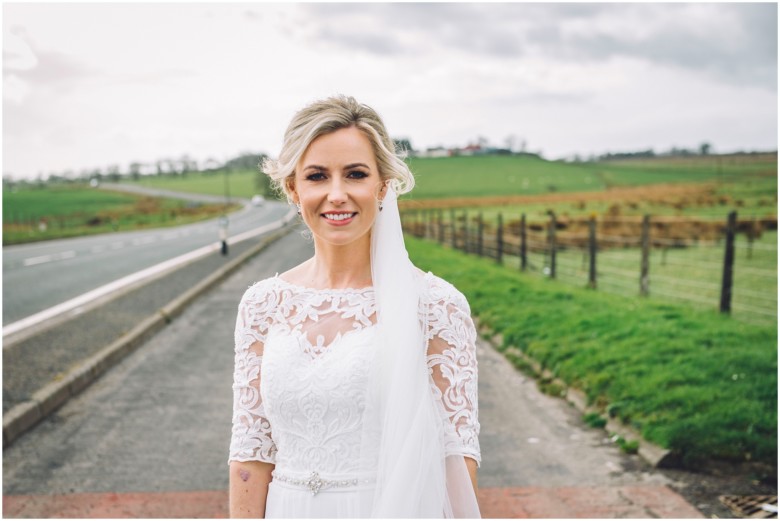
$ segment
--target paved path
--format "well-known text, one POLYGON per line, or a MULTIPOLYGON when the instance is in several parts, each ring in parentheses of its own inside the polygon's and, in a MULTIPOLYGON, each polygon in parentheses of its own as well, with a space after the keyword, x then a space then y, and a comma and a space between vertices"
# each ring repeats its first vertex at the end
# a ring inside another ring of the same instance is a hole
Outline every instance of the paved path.
MULTIPOLYGON (((201 298, 169 326, 79 396, 3 452, 3 509, 5 517, 221 517, 227 516, 227 458, 230 432, 232 364, 232 334, 236 307, 243 292, 252 282, 285 270, 311 255, 311 245, 295 230, 249 262, 219 286, 201 298)), ((480 471, 480 502, 484 517, 702 517, 667 485, 666 479, 644 467, 636 457, 625 456, 604 440, 604 432, 583 427, 576 412, 562 401, 538 393, 535 384, 518 373, 487 344, 479 342, 482 463, 480 471)))

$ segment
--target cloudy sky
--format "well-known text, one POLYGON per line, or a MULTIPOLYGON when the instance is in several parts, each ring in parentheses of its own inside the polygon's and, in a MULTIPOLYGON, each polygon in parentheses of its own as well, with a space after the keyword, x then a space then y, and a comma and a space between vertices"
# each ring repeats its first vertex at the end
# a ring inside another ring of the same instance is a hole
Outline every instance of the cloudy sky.
POLYGON ((227 159, 245 151, 277 154, 285 127, 295 110, 308 102, 337 93, 351 94, 381 112, 392 136, 409 138, 415 148, 468 144, 481 135, 495 145, 505 145, 509 136, 549 158, 653 148, 658 151, 710 142, 715 152, 777 149, 777 4, 637 4, 415 3, 209 4, 205 3, 67 4, 3 4, 3 174, 18 177, 109 166, 182 157, 227 159))

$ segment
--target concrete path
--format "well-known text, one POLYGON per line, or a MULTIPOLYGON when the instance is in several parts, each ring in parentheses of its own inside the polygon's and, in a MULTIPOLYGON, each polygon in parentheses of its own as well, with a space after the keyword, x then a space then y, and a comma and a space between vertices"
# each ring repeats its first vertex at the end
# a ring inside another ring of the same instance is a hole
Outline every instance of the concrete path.
MULTIPOLYGON (((311 245, 295 230, 253 259, 219 286, 201 298, 172 323, 87 390, 3 452, 3 511, 5 517, 226 517, 227 513, 227 461, 230 430, 233 350, 232 335, 237 304, 244 290, 253 282, 286 270, 311 255, 311 245)), ((516 372, 503 357, 482 341, 479 345, 481 438, 483 459, 480 475, 480 502, 484 517, 702 517, 698 512, 668 487, 666 478, 644 467, 636 457, 624 456, 604 438, 604 432, 583 426, 576 411, 564 402, 539 393, 533 381, 516 372)))

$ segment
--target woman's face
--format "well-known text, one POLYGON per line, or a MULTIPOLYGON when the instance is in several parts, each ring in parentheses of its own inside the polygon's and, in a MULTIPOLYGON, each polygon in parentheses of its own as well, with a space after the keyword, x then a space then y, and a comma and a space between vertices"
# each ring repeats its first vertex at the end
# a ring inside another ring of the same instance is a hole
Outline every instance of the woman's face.
POLYGON ((316 138, 307 149, 296 168, 294 186, 292 190, 293 201, 300 204, 302 217, 316 238, 334 245, 345 245, 360 241, 369 242, 369 233, 378 212, 378 200, 384 198, 385 188, 377 167, 375 155, 370 140, 356 127, 348 127, 316 138))

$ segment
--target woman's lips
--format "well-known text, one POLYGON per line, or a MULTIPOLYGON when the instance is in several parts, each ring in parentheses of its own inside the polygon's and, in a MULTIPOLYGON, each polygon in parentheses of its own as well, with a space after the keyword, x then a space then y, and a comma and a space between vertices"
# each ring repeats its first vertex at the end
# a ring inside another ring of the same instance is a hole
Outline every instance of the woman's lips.
POLYGON ((349 224, 357 213, 355 212, 338 212, 340 213, 328 214, 330 213, 321 214, 327 223, 336 226, 343 226, 349 224), (335 215, 341 216, 345 215, 349 215, 349 217, 336 219, 329 218, 330 215, 337 216, 335 215))

